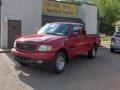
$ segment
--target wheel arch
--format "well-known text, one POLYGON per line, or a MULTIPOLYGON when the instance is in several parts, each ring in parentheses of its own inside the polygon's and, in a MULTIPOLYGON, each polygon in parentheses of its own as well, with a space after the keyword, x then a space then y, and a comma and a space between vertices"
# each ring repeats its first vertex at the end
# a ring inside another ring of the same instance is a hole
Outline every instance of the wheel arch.
POLYGON ((63 48, 61 48, 57 50, 56 53, 58 52, 62 52, 66 55, 67 59, 67 61, 66 61, 68 65, 69 61, 69 57, 67 49, 63 48))

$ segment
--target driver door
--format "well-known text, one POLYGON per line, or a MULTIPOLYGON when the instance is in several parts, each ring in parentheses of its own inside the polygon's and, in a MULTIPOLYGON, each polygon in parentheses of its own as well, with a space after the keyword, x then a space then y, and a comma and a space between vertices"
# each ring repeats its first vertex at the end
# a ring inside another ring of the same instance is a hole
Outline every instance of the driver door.
POLYGON ((81 43, 80 34, 81 26, 77 25, 73 25, 72 28, 72 35, 70 36, 69 43, 69 48, 71 57, 73 57, 80 54, 82 52, 81 49, 81 43), (77 33, 75 36, 74 33, 77 33))

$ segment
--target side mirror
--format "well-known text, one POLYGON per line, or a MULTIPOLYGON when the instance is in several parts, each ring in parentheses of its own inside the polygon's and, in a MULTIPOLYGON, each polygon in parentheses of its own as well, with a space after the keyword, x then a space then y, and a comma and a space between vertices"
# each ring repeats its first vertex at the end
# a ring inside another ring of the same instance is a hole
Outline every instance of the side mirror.
POLYGON ((38 32, 39 31, 34 31, 33 34, 37 34, 38 32))
POLYGON ((33 31, 34 34, 38 33, 38 32, 40 29, 40 27, 36 27, 33 31))
POLYGON ((79 36, 79 32, 73 32, 71 36, 79 36))

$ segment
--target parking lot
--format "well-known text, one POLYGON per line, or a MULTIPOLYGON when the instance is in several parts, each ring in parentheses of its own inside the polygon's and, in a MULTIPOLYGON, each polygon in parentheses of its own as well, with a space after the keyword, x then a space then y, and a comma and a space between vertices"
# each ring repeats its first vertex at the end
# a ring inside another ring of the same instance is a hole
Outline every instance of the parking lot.
POLYGON ((18 64, 14 61, 12 56, 9 54, 0 54, 0 90, 120 90, 120 53, 111 53, 109 50, 109 48, 101 47, 98 50, 98 52, 96 58, 92 60, 87 58, 86 55, 84 55, 78 56, 71 60, 66 69, 65 72, 64 72, 60 74, 55 74, 44 68, 39 67, 37 66, 27 67, 23 67, 18 64))

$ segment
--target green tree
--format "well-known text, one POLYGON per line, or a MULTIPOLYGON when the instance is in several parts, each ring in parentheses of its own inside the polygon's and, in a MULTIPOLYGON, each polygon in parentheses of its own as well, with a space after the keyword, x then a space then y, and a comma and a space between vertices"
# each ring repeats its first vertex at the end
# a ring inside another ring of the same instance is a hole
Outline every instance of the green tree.
POLYGON ((119 21, 120 15, 120 1, 118 0, 93 0, 93 1, 98 7, 98 18, 100 22, 100 31, 103 33, 108 34, 108 35, 113 33, 115 30, 114 24, 113 23, 117 21, 118 19, 119 21))

